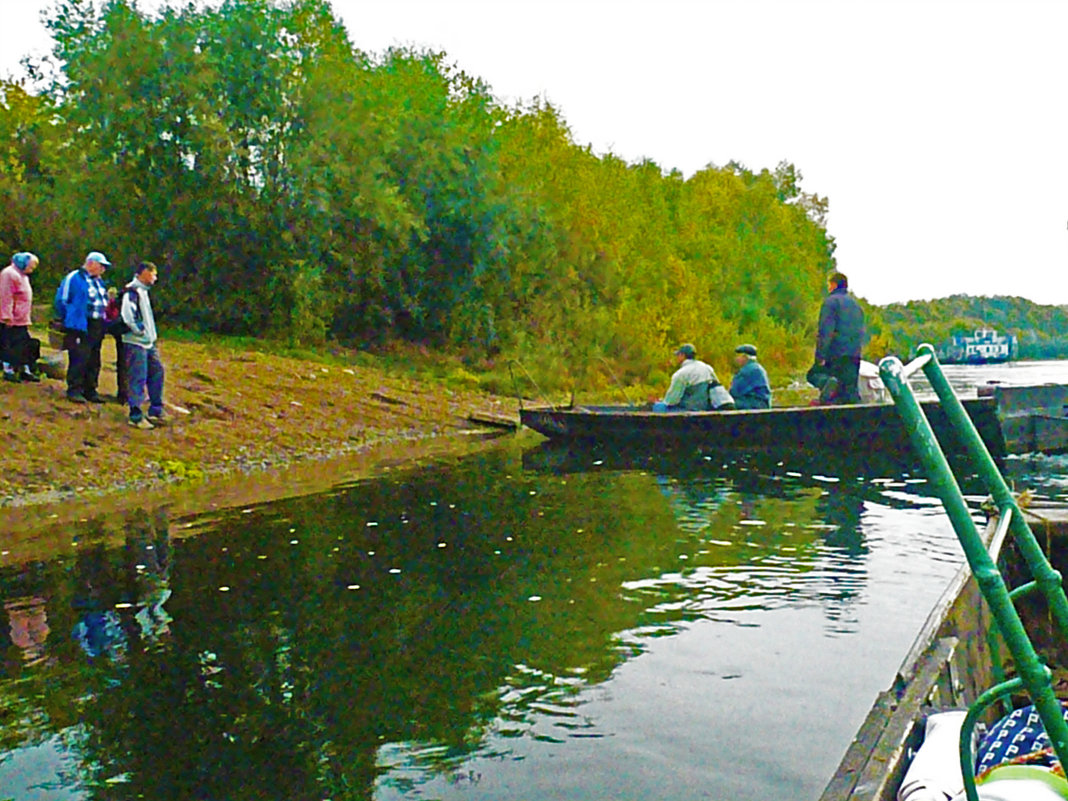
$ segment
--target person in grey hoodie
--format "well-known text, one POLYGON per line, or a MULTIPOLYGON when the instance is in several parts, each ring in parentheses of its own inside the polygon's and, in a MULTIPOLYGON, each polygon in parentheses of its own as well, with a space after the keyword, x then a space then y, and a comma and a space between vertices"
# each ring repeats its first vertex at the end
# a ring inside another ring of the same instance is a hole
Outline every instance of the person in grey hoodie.
POLYGON ((142 262, 137 267, 134 279, 124 288, 120 314, 122 320, 128 330, 122 336, 126 361, 128 385, 129 425, 147 430, 163 424, 163 400, 164 370, 156 345, 157 333, 148 290, 157 282, 157 266, 150 262, 142 262), (142 409, 146 387, 149 401, 148 417, 143 414, 142 409))

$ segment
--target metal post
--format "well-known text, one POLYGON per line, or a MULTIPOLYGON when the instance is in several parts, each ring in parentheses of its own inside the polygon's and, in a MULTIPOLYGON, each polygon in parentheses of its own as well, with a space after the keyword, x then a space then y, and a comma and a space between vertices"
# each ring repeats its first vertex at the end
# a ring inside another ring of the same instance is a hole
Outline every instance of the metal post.
POLYGON ((970 418, 948 383, 934 354, 934 347, 924 343, 918 350, 922 353, 931 353, 931 359, 923 366, 923 371, 939 398, 943 409, 964 443, 973 464, 1001 512, 1011 508, 1012 514, 1010 531, 1037 585, 1046 597, 1062 636, 1068 638, 1068 602, 1063 589, 1061 573, 1051 566, 1019 508, 1014 497, 970 418))
MULTIPOLYGON (((900 361, 893 356, 880 362, 880 373, 904 421, 914 448, 922 461, 928 477, 942 501, 978 584, 1011 653, 1020 679, 1027 690, 1044 725, 1058 760, 1068 767, 1068 725, 1063 718, 1060 704, 1053 692, 1048 669, 1042 664, 1012 603, 1007 587, 981 539, 956 480, 925 415, 913 393, 900 361)), ((948 398, 939 397, 963 441, 975 440, 985 454, 985 448, 969 417, 950 390, 948 398), (963 420, 952 415, 950 399, 955 401, 963 420)), ((929 379, 931 366, 936 363, 932 350, 923 368, 929 379)), ((1023 518, 1013 503, 1008 507, 1013 518, 1023 518)), ((938 369, 931 371, 943 381, 943 391, 949 387, 938 369)), ((974 459, 981 462, 974 450, 968 448, 974 459)), ((990 469, 997 470, 986 452, 990 469)), ((1010 520, 1011 527, 1017 520, 1010 520)))

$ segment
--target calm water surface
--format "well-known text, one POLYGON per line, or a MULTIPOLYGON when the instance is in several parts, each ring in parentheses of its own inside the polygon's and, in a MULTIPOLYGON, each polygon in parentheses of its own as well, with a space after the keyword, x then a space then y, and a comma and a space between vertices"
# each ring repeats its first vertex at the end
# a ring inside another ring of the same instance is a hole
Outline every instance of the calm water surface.
MULTIPOLYGON (((815 799, 877 694, 889 683, 928 611, 963 558, 949 526, 915 466, 866 458, 741 457, 705 452, 673 458, 504 446, 493 451, 389 479, 340 486, 326 494, 175 520, 163 508, 69 527, 70 550, 38 560, 0 542, 0 799, 621 799, 815 799)), ((1068 460, 1012 459, 1005 467, 1016 482, 1058 499, 1066 495, 1068 460)), ((1040 368, 948 368, 956 382, 1064 380, 1065 363, 1044 363, 1040 368), (1027 380, 1001 375, 1030 369, 1027 380)), ((985 494, 965 480, 965 491, 977 501, 985 494)))

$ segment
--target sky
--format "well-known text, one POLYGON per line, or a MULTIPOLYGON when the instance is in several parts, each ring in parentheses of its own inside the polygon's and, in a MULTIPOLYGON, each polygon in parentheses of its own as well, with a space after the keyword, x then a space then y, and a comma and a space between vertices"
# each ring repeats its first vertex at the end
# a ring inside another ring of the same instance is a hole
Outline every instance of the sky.
MULTIPOLYGON (((483 79, 505 105, 542 96, 559 109, 577 143, 634 162, 645 158, 689 176, 706 166, 738 161, 754 171, 791 161, 803 175, 802 190, 829 198, 828 230, 837 243, 836 260, 855 293, 877 304, 958 294, 1023 296, 1041 304, 1068 304, 1068 46, 1068 3, 1061 0, 893 0, 790 0, 533 0, 331 0, 357 48, 377 54, 396 44, 443 51, 456 66, 483 79)), ((5 45, 0 52, 0 76, 17 71, 20 57, 46 53, 49 38, 39 15, 53 0, 0 0, 5 45)), ((140 0, 140 7, 151 11, 163 0, 140 0)))

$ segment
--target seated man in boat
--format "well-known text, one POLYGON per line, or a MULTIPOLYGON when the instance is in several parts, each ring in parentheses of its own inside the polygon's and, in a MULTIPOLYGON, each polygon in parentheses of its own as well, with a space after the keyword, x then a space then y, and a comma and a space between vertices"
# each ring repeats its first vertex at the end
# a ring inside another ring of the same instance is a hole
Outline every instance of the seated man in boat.
POLYGON ((669 388, 662 401, 653 402, 653 411, 701 411, 734 409, 733 401, 719 382, 712 367, 702 361, 696 359, 696 351, 692 344, 687 343, 680 346, 675 352, 678 368, 672 377, 669 388))
POLYGON ((743 344, 736 347, 734 361, 738 369, 733 378, 729 390, 734 402, 736 409, 768 409, 771 405, 771 389, 766 371, 757 359, 757 348, 751 344, 743 344))

